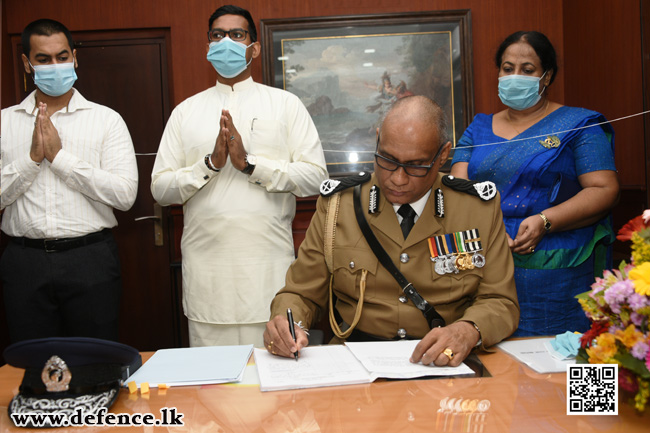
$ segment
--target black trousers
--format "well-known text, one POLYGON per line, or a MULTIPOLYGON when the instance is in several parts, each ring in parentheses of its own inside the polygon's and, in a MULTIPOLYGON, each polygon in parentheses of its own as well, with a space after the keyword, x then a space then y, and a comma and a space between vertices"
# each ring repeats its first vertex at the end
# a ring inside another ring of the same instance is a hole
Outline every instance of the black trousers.
POLYGON ((9 242, 0 260, 0 276, 2 280, 7 319, 11 341, 58 336, 73 336, 92 337, 117 341, 120 298, 122 287, 120 265, 117 246, 109 230, 101 241, 64 251, 53 252, 9 242))

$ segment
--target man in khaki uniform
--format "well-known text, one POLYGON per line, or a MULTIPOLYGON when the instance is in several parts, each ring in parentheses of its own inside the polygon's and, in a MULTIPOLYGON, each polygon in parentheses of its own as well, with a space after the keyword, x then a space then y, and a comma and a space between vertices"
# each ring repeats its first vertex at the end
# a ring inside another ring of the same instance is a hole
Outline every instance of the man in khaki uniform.
MULTIPOLYGON (((404 294, 401 287, 375 256, 364 236, 355 217, 353 189, 339 185, 340 195, 333 246, 332 263, 333 275, 332 290, 337 300, 335 307, 343 321, 341 331, 353 325, 351 336, 334 329, 340 340, 357 340, 413 338, 421 339, 412 356, 412 361, 454 366, 459 365, 476 345, 490 346, 509 336, 516 328, 520 316, 513 276, 513 261, 507 242, 498 195, 491 183, 474 186, 474 182, 438 175, 439 168, 447 159, 452 144, 444 136, 446 130, 443 111, 434 102, 422 95, 400 99, 390 111, 378 132, 378 144, 375 159, 375 174, 361 186, 361 208, 375 236, 399 270, 420 294, 444 319, 447 326, 431 329, 423 314, 404 294), (409 203, 417 215, 411 231, 405 233, 400 224, 410 217, 398 209, 409 203), (375 208, 370 213, 370 191, 374 185, 380 190, 375 208), (359 302, 363 286, 365 290, 361 306, 359 302)), ((315 214, 297 258, 288 271, 285 286, 275 297, 271 306, 271 318, 264 333, 264 343, 271 353, 289 357, 309 343, 304 331, 296 325, 296 343, 290 335, 287 318, 287 307, 292 309, 294 320, 308 326, 317 322, 319 313, 326 311, 329 300, 330 272, 326 263, 325 233, 330 197, 320 197, 315 214)))

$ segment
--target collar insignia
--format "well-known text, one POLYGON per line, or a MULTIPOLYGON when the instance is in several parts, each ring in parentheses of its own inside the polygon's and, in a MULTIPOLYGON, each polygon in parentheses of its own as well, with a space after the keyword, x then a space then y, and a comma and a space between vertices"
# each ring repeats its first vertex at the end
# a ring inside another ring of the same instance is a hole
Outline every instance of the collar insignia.
POLYGON ((372 214, 376 213, 378 211, 379 199, 379 188, 375 185, 374 185, 370 188, 369 197, 369 213, 372 214))
POLYGON ((444 196, 442 190, 439 188, 435 190, 435 215, 440 218, 444 218, 444 196))

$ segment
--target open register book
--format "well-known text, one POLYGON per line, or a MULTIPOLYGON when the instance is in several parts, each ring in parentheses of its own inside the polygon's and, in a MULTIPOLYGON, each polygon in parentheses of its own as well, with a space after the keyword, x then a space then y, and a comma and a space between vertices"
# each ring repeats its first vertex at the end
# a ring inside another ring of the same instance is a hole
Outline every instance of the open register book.
POLYGON ((298 362, 293 358, 285 358, 272 355, 263 349, 254 349, 254 355, 260 381, 261 391, 270 391, 369 383, 378 378, 407 379, 428 376, 470 375, 475 373, 464 363, 457 367, 445 367, 427 366, 409 363, 410 357, 419 340, 394 341, 347 343, 343 345, 328 345, 308 347, 301 350, 298 362))

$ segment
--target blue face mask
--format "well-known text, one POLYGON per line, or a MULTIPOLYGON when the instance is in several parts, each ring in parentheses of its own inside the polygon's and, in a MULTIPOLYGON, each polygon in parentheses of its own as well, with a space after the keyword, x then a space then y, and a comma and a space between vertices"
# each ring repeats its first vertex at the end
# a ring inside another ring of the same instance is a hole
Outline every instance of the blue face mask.
POLYGON ((503 104, 515 110, 521 111, 531 107, 538 103, 541 98, 539 91, 539 84, 546 72, 540 77, 518 75, 508 75, 499 78, 498 94, 503 104))
POLYGON ((252 45, 247 46, 239 42, 232 41, 228 36, 219 42, 210 42, 207 58, 219 74, 225 78, 233 78, 239 75, 246 69, 250 62, 246 62, 246 49, 252 45))
POLYGON ((72 87, 77 78, 73 62, 53 64, 34 66, 30 64, 34 70, 34 81, 37 87, 44 93, 50 96, 57 97, 62 95, 69 91, 72 87))

